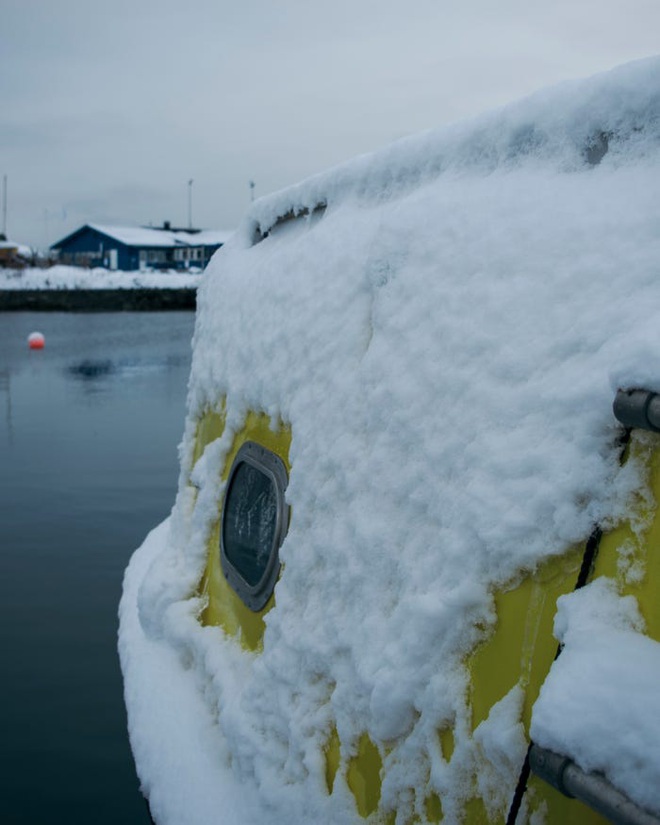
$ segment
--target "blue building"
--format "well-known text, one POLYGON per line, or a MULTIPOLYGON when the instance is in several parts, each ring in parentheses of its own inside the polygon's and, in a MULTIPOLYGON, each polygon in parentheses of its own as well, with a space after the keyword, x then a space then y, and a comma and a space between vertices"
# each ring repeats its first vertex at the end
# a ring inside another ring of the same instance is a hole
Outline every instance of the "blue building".
POLYGON ((52 245, 50 249, 58 253, 58 263, 89 267, 101 267, 114 270, 178 269, 204 268, 213 254, 225 241, 231 233, 227 231, 173 228, 166 221, 161 228, 114 226, 87 224, 52 245))

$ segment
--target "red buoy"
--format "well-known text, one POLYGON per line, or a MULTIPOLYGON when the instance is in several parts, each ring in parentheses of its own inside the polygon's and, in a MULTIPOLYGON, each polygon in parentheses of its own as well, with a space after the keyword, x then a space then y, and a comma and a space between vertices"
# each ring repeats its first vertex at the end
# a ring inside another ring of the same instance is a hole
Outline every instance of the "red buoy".
POLYGON ((28 345, 30 349, 39 350, 44 348, 45 344, 45 339, 43 334, 39 332, 32 332, 28 337, 28 345))

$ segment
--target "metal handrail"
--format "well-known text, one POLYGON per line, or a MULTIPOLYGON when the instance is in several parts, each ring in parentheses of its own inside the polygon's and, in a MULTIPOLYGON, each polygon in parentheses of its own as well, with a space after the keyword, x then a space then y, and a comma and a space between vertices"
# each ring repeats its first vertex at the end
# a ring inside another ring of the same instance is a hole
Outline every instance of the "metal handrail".
POLYGON ((531 771, 566 796, 572 798, 576 798, 617 825, 660 825, 660 818, 640 807, 626 796, 611 785, 603 775, 594 773, 587 773, 580 768, 569 758, 532 744, 529 755, 529 759, 531 771))

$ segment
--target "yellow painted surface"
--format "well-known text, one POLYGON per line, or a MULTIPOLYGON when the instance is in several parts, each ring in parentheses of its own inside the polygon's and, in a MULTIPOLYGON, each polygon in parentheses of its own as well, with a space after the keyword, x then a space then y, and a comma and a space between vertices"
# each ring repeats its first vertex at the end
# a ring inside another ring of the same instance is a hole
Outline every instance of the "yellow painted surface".
POLYGON ((465 810, 465 822, 471 825, 490 825, 492 821, 487 814, 483 801, 479 798, 473 798, 466 803, 465 810))
POLYGON ((473 718, 473 729, 488 717, 491 707, 500 700, 519 682, 523 688, 526 696, 523 715, 524 725, 528 728, 531 716, 531 709, 556 654, 557 643, 552 634, 557 597, 574 589, 582 560, 583 547, 575 547, 559 557, 552 558, 541 565, 535 573, 527 576, 510 588, 495 594, 497 624, 491 636, 474 651, 468 663, 471 679, 471 702, 473 718))
POLYGON ((355 798, 357 809, 360 815, 365 818, 377 810, 380 799, 381 784, 382 759, 377 748, 366 734, 363 734, 359 741, 357 754, 349 760, 347 772, 347 782, 355 798))
MULTIPOLYGON (((491 636, 474 651, 468 663, 471 676, 471 700, 474 728, 487 717, 492 706, 502 699, 519 681, 526 690, 524 721, 528 728, 533 703, 556 654, 557 644, 551 633, 557 596, 574 589, 582 558, 582 548, 577 547, 543 564, 536 573, 507 590, 496 594, 497 625, 491 636)), ((347 781, 356 799, 357 811, 364 817, 376 810, 380 793, 382 761, 375 747, 364 734, 356 755, 349 762, 347 781)), ((466 805, 466 822, 475 825, 490 822, 481 800, 476 797, 466 805)), ((426 816, 429 822, 442 822, 442 803, 436 793, 427 793, 424 804, 426 816)), ((455 747, 454 730, 447 728, 438 732, 440 747, 444 760, 451 760, 455 747)), ((326 749, 326 778, 331 771, 333 784, 339 757, 338 741, 326 749)))
MULTIPOLYGON (((532 707, 555 657, 558 645, 552 633, 557 597, 574 590, 584 553, 584 545, 568 549, 565 553, 546 562, 493 596, 498 620, 490 636, 473 651, 466 663, 470 676, 470 701, 473 730, 488 716, 492 707, 519 683, 524 690, 523 724, 528 731, 532 707)), ((639 509, 648 520, 647 528, 637 535, 627 522, 602 538, 592 577, 606 575, 617 579, 623 592, 637 596, 651 636, 660 640, 660 601, 656 596, 660 570, 660 523, 654 503, 640 497, 639 509), (625 557, 644 573, 635 580, 626 577, 621 561, 621 547, 627 548, 625 557)), ((201 619, 205 624, 218 625, 241 642, 247 650, 257 651, 263 648, 264 617, 274 604, 273 596, 261 613, 250 612, 227 583, 219 563, 219 517, 210 537, 206 569, 200 587, 209 600, 201 619)), ((338 773, 345 770, 345 779, 354 796, 358 815, 381 822, 395 821, 393 813, 379 810, 383 764, 379 749, 364 732, 355 753, 342 764, 342 744, 334 727, 324 748, 326 789, 332 795, 338 773)), ((606 821, 580 803, 562 796, 547 784, 531 776, 525 803, 528 812, 545 811, 545 822, 572 825, 594 825, 606 821)), ((247 440, 258 442, 280 456, 289 471, 290 431, 285 425, 273 429, 266 415, 250 413, 241 431, 236 434, 221 476, 225 482, 239 447, 247 440)), ((651 487, 657 501, 660 493, 660 437, 633 436, 632 454, 647 460, 651 487)), ((210 413, 200 420, 195 448, 196 461, 206 445, 223 434, 225 413, 210 413)), ((424 795, 424 812, 429 822, 442 822, 442 800, 432 790, 419 788, 414 791, 424 795)), ((465 805, 465 822, 474 825, 490 821, 482 801, 477 796, 465 805)), ((452 728, 437 731, 443 759, 451 761, 456 746, 452 728)))
POLYGON ((193 465, 197 462, 207 445, 221 436, 224 432, 226 416, 224 400, 219 411, 210 410, 206 412, 198 422, 193 453, 193 465))
POLYGON ((594 567, 593 577, 606 576, 615 579, 622 595, 633 595, 637 600, 646 623, 646 632, 653 639, 660 642, 660 597, 658 584, 660 580, 660 519, 656 505, 660 498, 660 435, 634 432, 630 446, 630 454, 643 463, 647 470, 649 487, 652 498, 646 501, 640 496, 637 510, 646 526, 637 533, 629 521, 625 521, 602 539, 594 567), (631 577, 626 571, 631 564, 638 573, 631 577))
MULTIPOLYGON (((609 821, 598 814, 592 809, 575 799, 570 799, 536 776, 532 775, 529 781, 526 796, 526 800, 531 812, 537 811, 542 805, 546 812, 545 821, 548 825, 590 825, 608 825, 609 821)), ((526 821, 520 817, 521 822, 526 821)))
POLYGON ((453 754, 455 746, 454 734, 452 728, 446 728, 438 733, 442 755, 446 762, 450 760, 453 754))
MULTIPOLYGON (((556 654, 557 644, 552 634, 557 597, 573 590, 581 563, 584 547, 578 547, 559 559, 550 560, 535 573, 510 590, 496 594, 497 627, 492 637, 473 654, 470 663, 472 696, 473 728, 486 718, 493 702, 504 696, 519 680, 525 690, 523 722, 529 728, 532 707, 556 654)), ((660 578, 660 523, 656 503, 660 497, 660 436, 634 432, 629 452, 647 465, 653 501, 640 494, 636 509, 636 522, 643 520, 647 527, 636 533, 628 520, 602 537, 590 579, 603 575, 616 579, 622 593, 634 595, 638 600, 651 637, 660 640, 660 600, 657 595, 660 578), (624 570, 632 563, 633 569, 645 571, 643 576, 631 580, 624 570), (622 548, 627 562, 622 565, 622 548)), ((526 801, 530 811, 546 809, 545 822, 571 825, 606 823, 604 819, 582 803, 567 798, 533 775, 529 782, 526 801)), ((467 822, 481 822, 468 806, 467 822)))
MULTIPOLYGON (((264 617, 274 604, 274 595, 260 612, 252 612, 236 594, 227 581, 221 568, 219 544, 221 501, 217 520, 209 538, 206 567, 200 586, 200 593, 207 597, 207 605, 201 616, 201 624, 221 626, 227 634, 237 638, 245 649, 255 651, 263 649, 264 617)), ((290 428, 280 423, 273 430, 268 415, 251 412, 247 415, 243 428, 235 435, 219 481, 226 482, 234 460, 242 444, 248 441, 257 442, 279 456, 290 473, 289 452, 291 440, 290 428)), ((194 461, 198 460, 207 445, 222 435, 225 424, 224 412, 209 411, 202 418, 198 426, 194 455, 194 461)))
MULTIPOLYGON (((474 729, 489 715, 490 709, 518 683, 524 688, 523 724, 528 731, 532 708, 556 655, 558 646, 552 632, 557 598, 574 590, 583 557, 584 547, 574 547, 559 557, 548 560, 532 575, 525 577, 517 586, 495 594, 497 624, 492 636, 475 650, 468 664, 471 676, 471 699, 474 729)), ((563 796, 532 776, 530 786, 535 792, 528 795, 526 802, 534 810, 543 804, 547 805, 549 815, 546 822, 570 825, 604 823, 603 819, 580 803, 563 796)), ((491 822, 480 800, 471 800, 466 807, 466 822, 475 825, 491 822)))
POLYGON ((442 820, 442 806, 440 798, 434 791, 425 799, 425 812, 427 819, 430 823, 440 823, 442 820))
POLYGON ((336 728, 333 727, 324 750, 325 758, 325 774, 327 790, 330 795, 333 792, 336 775, 338 771, 340 762, 340 740, 336 728))

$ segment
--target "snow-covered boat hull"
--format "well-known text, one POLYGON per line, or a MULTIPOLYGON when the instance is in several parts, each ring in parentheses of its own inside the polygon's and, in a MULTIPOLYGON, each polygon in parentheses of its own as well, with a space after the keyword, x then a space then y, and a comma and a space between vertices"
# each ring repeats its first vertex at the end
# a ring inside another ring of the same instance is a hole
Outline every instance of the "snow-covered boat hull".
POLYGON ((659 434, 620 423, 611 411, 617 389, 660 392, 660 60, 654 59, 549 91, 468 124, 406 140, 255 203, 239 230, 213 258, 200 289, 179 491, 171 517, 137 551, 126 573, 119 640, 133 753, 143 789, 158 824, 191 822, 498 822, 599 822, 601 815, 527 772, 529 742, 568 757, 586 773, 597 772, 636 806, 660 815, 660 735, 652 686, 660 671, 656 500, 660 494, 659 434))

